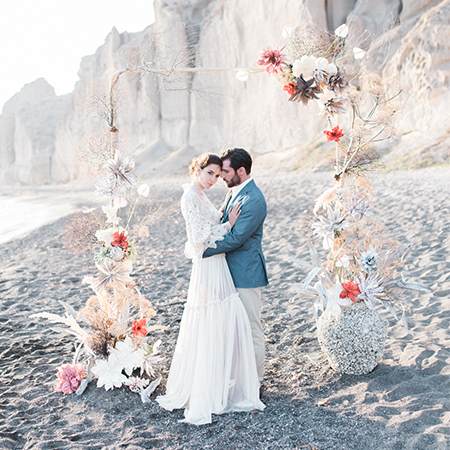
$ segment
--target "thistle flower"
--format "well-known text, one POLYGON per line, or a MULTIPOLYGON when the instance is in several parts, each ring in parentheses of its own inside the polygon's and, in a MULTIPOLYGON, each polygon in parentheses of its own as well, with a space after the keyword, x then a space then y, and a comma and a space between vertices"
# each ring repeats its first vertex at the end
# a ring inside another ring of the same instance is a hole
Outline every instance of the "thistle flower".
POLYGON ((126 158, 122 160, 120 156, 117 154, 114 159, 108 160, 104 167, 110 171, 113 178, 117 186, 125 185, 127 187, 133 187, 135 183, 135 177, 132 171, 134 170, 135 164, 134 160, 130 160, 126 158))
POLYGON ((338 114, 344 114, 346 111, 345 104, 345 100, 342 98, 335 97, 322 104, 322 114, 327 113, 331 115, 338 114))
POLYGON ((346 283, 342 283, 342 287, 343 289, 341 293, 340 294, 340 298, 350 298, 351 302, 356 302, 356 296, 357 296, 361 293, 358 284, 356 284, 352 281, 350 281, 346 283))
POLYGON ((343 129, 339 129, 339 126, 335 126, 331 131, 326 130, 323 132, 327 137, 327 142, 333 141, 338 142, 340 141, 340 138, 344 136, 343 129))
POLYGON ((358 294, 358 298, 365 302, 370 309, 374 309, 373 302, 383 303, 378 297, 384 295, 384 289, 382 285, 383 279, 377 279, 378 273, 371 273, 367 278, 361 277, 358 281, 360 289, 360 293, 358 294))
POLYGON ((268 48, 260 51, 260 58, 257 62, 258 66, 259 65, 265 66, 265 70, 268 76, 277 74, 279 70, 282 70, 280 65, 287 61, 287 57, 280 52, 285 48, 276 47, 278 48, 273 49, 269 46, 268 48))
POLYGON ((338 70, 335 74, 331 75, 328 80, 328 85, 329 89, 330 89, 337 94, 340 94, 347 91, 349 89, 349 85, 348 81, 344 78, 346 75, 346 70, 342 68, 338 70))
POLYGON ((101 265, 95 265, 103 275, 95 278, 87 277, 85 279, 91 286, 95 292, 103 290, 110 284, 115 284, 121 287, 125 288, 127 283, 132 281, 130 275, 132 268, 132 263, 129 259, 123 262, 108 261, 108 260, 101 265))
POLYGON ((82 364, 65 364, 59 368, 57 375, 58 383, 56 387, 56 391, 65 393, 65 395, 76 392, 81 383, 82 378, 86 376, 87 373, 82 364))
POLYGON ((313 86, 314 82, 314 78, 306 82, 301 74, 297 79, 297 83, 294 94, 289 98, 289 101, 295 101, 300 102, 301 100, 305 107, 311 99, 318 99, 320 98, 316 95, 322 92, 321 88, 317 86, 313 86))
POLYGON ((349 223, 345 219, 347 214, 339 209, 333 209, 330 205, 327 208, 327 217, 323 216, 319 216, 320 223, 316 223, 312 225, 316 233, 322 237, 328 236, 330 237, 334 237, 336 231, 338 232, 345 228, 349 227, 349 223))
POLYGON ((372 271, 377 268, 378 264, 377 259, 378 261, 378 253, 373 250, 369 250, 367 251, 362 253, 359 262, 361 266, 366 273, 370 273, 372 271))
POLYGON ((371 215, 372 204, 367 201, 364 197, 360 197, 356 192, 346 189, 341 189, 343 190, 338 191, 336 195, 337 199, 344 209, 347 210, 350 215, 355 216, 360 216, 360 218, 371 215))

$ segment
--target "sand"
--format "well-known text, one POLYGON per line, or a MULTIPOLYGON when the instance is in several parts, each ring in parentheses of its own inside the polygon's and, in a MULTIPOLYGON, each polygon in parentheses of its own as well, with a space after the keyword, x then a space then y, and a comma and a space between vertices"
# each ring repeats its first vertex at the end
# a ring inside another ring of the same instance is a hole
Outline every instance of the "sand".
MULTIPOLYGON (((316 197, 332 183, 332 174, 326 172, 311 174, 294 173, 271 175, 255 174, 255 180, 266 195, 268 210, 263 244, 271 283, 263 292, 264 305, 262 312, 266 338, 267 360, 262 399, 266 406, 265 412, 233 413, 214 417, 212 424, 198 427, 179 423, 183 411, 166 412, 153 399, 164 391, 164 381, 158 388, 150 404, 143 405, 139 397, 125 388, 107 392, 92 382, 82 396, 64 395, 54 391, 57 366, 72 360, 74 344, 69 337, 57 338, 46 319, 30 319, 30 315, 44 311, 63 313, 59 300, 64 300, 77 309, 83 306, 91 291, 80 282, 84 276, 95 272, 91 254, 76 256, 62 249, 61 236, 65 222, 64 217, 21 238, 0 245, 0 415, 0 449, 137 449, 160 448, 183 449, 443 449, 450 448, 450 300, 450 233, 449 168, 433 168, 413 171, 381 173, 374 176, 373 183, 378 199, 376 214, 386 226, 386 235, 411 246, 403 272, 407 279, 417 279, 429 285, 434 293, 412 298, 408 315, 413 337, 382 308, 377 310, 390 321, 389 336, 382 360, 371 374, 355 376, 338 374, 330 368, 317 342, 312 303, 294 296, 288 285, 304 279, 305 274, 300 267, 284 261, 287 256, 308 257, 302 219, 316 197)), ((139 258, 134 275, 138 285, 157 311, 154 323, 166 327, 153 335, 162 339, 165 361, 159 369, 166 376, 175 344, 187 289, 191 264, 183 255, 185 236, 184 224, 178 206, 183 178, 158 182, 160 198, 176 207, 165 219, 150 226, 150 237, 138 241, 139 258)), ((220 181, 208 194, 218 206, 226 190, 220 181)))

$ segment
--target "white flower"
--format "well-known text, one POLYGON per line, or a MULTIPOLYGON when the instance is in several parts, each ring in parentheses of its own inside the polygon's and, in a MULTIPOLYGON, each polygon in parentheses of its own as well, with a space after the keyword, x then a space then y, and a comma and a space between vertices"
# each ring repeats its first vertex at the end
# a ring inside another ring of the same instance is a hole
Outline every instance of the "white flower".
POLYGON ((249 72, 245 70, 241 70, 236 73, 236 77, 239 81, 243 81, 244 82, 248 80, 249 76, 249 72))
POLYGON ((324 88, 323 90, 323 94, 321 94, 320 93, 318 103, 319 101, 319 106, 324 107, 325 104, 335 97, 335 93, 331 90, 324 88))
POLYGON ((283 28, 282 35, 284 39, 292 37, 294 33, 294 28, 293 28, 289 26, 286 26, 283 28))
POLYGON ((333 288, 326 290, 327 296, 327 303, 326 312, 334 314, 337 317, 339 317, 342 311, 341 308, 343 306, 349 306, 353 303, 349 298, 340 298, 340 294, 343 290, 342 285, 338 282, 333 288))
POLYGON ((109 205, 107 206, 102 206, 102 210, 105 214, 107 217, 108 222, 112 223, 114 225, 118 225, 120 219, 117 217, 117 213, 118 207, 117 207, 113 205, 109 205))
POLYGON ((97 387, 103 387, 104 385, 105 390, 113 389, 115 387, 119 388, 127 381, 127 377, 122 374, 123 367, 121 361, 118 359, 116 354, 111 353, 107 360, 96 360, 96 364, 92 369, 93 374, 98 376, 97 387))
POLYGON ((348 267, 348 266, 350 263, 349 257, 347 255, 343 255, 338 257, 337 257, 335 261, 337 267, 348 267))
POLYGON ((364 57, 367 52, 357 47, 354 47, 353 50, 354 58, 356 59, 360 59, 364 58, 364 57))
POLYGON ((143 379, 139 377, 129 377, 128 380, 124 384, 128 386, 132 392, 139 393, 148 386, 148 385, 150 381, 149 379, 143 379))
POLYGON ((328 236, 325 236, 323 240, 323 248, 327 250, 332 250, 334 246, 334 242, 332 238, 328 236))
POLYGON ((113 199, 113 206, 118 209, 119 208, 123 208, 127 206, 127 199, 126 201, 125 197, 119 195, 113 199))
POLYGON ((334 31, 336 35, 342 38, 346 38, 348 34, 349 30, 349 28, 346 23, 345 23, 336 28, 335 31, 334 31))
POLYGON ((329 63, 327 59, 322 57, 318 57, 316 61, 316 66, 315 70, 318 71, 326 72, 329 76, 334 75, 337 73, 337 68, 335 64, 331 63, 329 63))
POLYGON ((98 230, 95 234, 95 235, 99 242, 103 242, 106 246, 110 246, 111 242, 115 241, 114 240, 113 233, 114 235, 115 231, 112 227, 104 230, 98 230))
POLYGON ((96 208, 88 208, 84 206, 82 209, 84 210, 82 211, 85 215, 86 214, 93 212, 96 208))
POLYGON ((148 197, 150 190, 150 186, 147 184, 143 184, 139 186, 138 190, 138 194, 144 197, 148 197))
POLYGON ((304 79, 307 80, 311 79, 313 77, 313 73, 316 67, 316 57, 312 56, 303 55, 300 60, 296 60, 293 65, 292 71, 295 77, 299 77, 302 73, 304 79))
POLYGON ((124 251, 121 247, 117 246, 111 249, 110 254, 111 258, 115 261, 120 261, 124 256, 124 251))
POLYGON ((144 361, 145 352, 143 349, 135 347, 131 338, 127 336, 124 341, 117 342, 115 349, 111 349, 111 353, 115 354, 122 365, 127 375, 130 376, 135 368, 140 368, 144 361))

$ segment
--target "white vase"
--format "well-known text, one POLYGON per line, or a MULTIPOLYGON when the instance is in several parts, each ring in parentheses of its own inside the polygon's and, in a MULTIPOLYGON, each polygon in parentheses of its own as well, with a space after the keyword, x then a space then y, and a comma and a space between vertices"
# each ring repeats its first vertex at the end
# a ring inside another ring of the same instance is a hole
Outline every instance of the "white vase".
POLYGON ((369 373, 375 368, 382 356, 387 336, 387 321, 380 316, 377 312, 368 308, 362 301, 348 306, 341 307, 342 311, 339 317, 329 312, 322 314, 317 323, 318 339, 322 349, 333 369, 341 373, 358 375, 369 373))

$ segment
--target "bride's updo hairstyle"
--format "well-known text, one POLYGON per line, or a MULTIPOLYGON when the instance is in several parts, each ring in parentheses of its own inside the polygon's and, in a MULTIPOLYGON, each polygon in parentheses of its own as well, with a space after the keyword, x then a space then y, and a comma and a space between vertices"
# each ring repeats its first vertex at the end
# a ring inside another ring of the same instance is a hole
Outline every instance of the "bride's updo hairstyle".
POLYGON ((203 169, 211 164, 215 164, 222 167, 222 162, 221 158, 217 155, 212 153, 204 153, 199 156, 194 158, 191 163, 189 167, 189 171, 192 176, 195 176, 198 168, 203 169))

